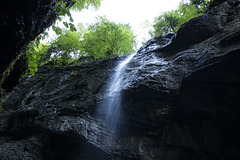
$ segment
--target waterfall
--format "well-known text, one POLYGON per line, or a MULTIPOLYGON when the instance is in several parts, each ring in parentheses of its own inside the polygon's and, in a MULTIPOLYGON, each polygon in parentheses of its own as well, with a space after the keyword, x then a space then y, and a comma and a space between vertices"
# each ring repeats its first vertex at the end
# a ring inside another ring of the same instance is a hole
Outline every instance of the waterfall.
POLYGON ((122 115, 121 106, 122 95, 121 90, 121 84, 125 71, 127 64, 129 63, 136 53, 132 53, 126 57, 119 63, 115 69, 114 73, 110 77, 109 83, 106 90, 105 91, 104 96, 104 100, 100 103, 98 104, 97 108, 97 112, 96 114, 98 118, 101 118, 105 120, 112 129, 116 130, 117 128, 117 124, 119 123, 119 119, 122 115))

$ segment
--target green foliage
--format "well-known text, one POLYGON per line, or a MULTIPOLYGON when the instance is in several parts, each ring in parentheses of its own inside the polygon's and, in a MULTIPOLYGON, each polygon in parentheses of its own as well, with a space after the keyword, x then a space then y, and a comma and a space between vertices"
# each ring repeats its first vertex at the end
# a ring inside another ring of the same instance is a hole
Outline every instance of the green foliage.
POLYGON ((50 58, 51 55, 48 53, 48 51, 50 47, 50 45, 46 43, 47 44, 39 44, 39 46, 35 48, 35 51, 34 52, 38 55, 39 59, 35 59, 37 60, 33 62, 35 63, 37 67, 40 66, 41 66, 49 62, 50 58))
MULTIPOLYGON (((73 22, 73 19, 71 14, 70 11, 69 7, 72 7, 70 6, 69 6, 68 1, 62 0, 58 0, 56 4, 56 12, 58 16, 57 20, 62 21, 62 17, 64 16, 68 16, 70 20, 70 22, 72 24, 71 22, 73 22)), ((62 29, 58 27, 55 26, 55 22, 52 26, 53 32, 54 30, 57 35, 58 35, 62 33, 62 29)), ((67 29, 68 28, 69 28, 69 22, 63 21, 65 22, 63 22, 67 29)), ((75 30, 75 26, 74 28, 70 28, 70 30, 74 30, 73 31, 75 30)))
POLYGON ((77 32, 73 32, 66 30, 62 30, 62 33, 53 41, 49 44, 41 44, 37 47, 35 47, 33 52, 38 54, 37 64, 35 60, 34 63, 41 66, 47 63, 50 63, 56 66, 60 66, 68 64, 76 63, 76 59, 85 57, 91 59, 108 58, 112 58, 116 56, 123 56, 133 52, 136 44, 134 35, 129 25, 123 24, 119 24, 112 22, 108 20, 104 17, 98 17, 95 24, 91 24, 87 29, 81 23, 77 32))
POLYGON ((37 37, 36 38, 36 39, 30 42, 27 46, 25 51, 28 61, 28 70, 26 74, 29 74, 34 75, 37 70, 38 64, 37 66, 37 62, 40 58, 40 56, 38 51, 39 47, 43 44, 40 44, 40 40, 44 38, 47 34, 46 32, 42 34, 41 34, 37 37))
POLYGON ((184 23, 195 17, 197 17, 203 14, 201 13, 191 4, 184 3, 180 3, 178 10, 180 16, 179 25, 178 23, 178 28, 184 23))
POLYGON ((159 16, 155 18, 153 26, 154 30, 149 32, 152 38, 157 37, 163 34, 165 34, 171 32, 175 32, 179 29, 182 24, 186 22, 195 17, 202 15, 207 9, 208 5, 210 2, 210 0, 191 0, 191 2, 189 3, 185 3, 181 2, 178 8, 178 9, 167 12, 165 12, 159 16))
POLYGON ((5 99, 5 95, 4 97, 5 93, 5 90, 0 87, 0 112, 3 111, 2 104, 5 99))
POLYGON ((92 25, 89 26, 85 34, 84 35, 84 39, 82 42, 82 47, 83 51, 87 54, 96 58, 112 58, 116 56, 123 56, 128 54, 134 51, 134 48, 136 44, 135 39, 135 37, 129 25, 125 24, 117 24, 106 19, 106 17, 98 17, 96 23, 92 25))
MULTIPOLYGON (((75 45, 68 45, 73 42, 74 39, 68 38, 66 38, 70 33, 71 35, 70 30, 72 32, 76 31, 76 29, 73 23, 73 19, 71 15, 70 10, 71 7, 75 10, 79 11, 85 8, 89 8, 90 6, 96 9, 100 8, 101 2, 103 0, 73 0, 73 4, 69 4, 69 1, 65 0, 57 0, 56 5, 56 9, 55 11, 57 15, 58 15, 57 20, 62 21, 62 17, 64 16, 68 16, 70 21, 71 22, 68 22, 64 21, 63 23, 65 27, 69 29, 69 33, 63 29, 59 27, 55 26, 55 22, 52 26, 53 31, 58 35, 60 35, 61 36, 50 45, 48 44, 40 44, 40 40, 46 35, 42 34, 37 37, 34 41, 30 42, 26 48, 25 52, 27 56, 28 60, 28 69, 27 74, 34 74, 37 70, 38 65, 42 65, 46 63, 51 59, 51 55, 50 50, 56 49, 58 47, 61 46, 59 50, 63 50, 65 51, 60 53, 56 50, 56 55, 55 57, 61 55, 59 54, 65 55, 69 51, 69 47, 67 50, 67 45, 72 46, 70 47, 75 46, 72 50, 76 50, 76 42, 75 45), (64 39, 67 40, 63 44, 64 39), (66 37, 64 38, 64 34, 66 37), (71 5, 74 4, 73 6, 71 5), (61 45, 59 44, 62 43, 61 45)), ((62 61, 67 61, 70 59, 66 59, 70 56, 61 56, 64 57, 62 61)), ((58 59, 60 62, 61 57, 58 59)), ((76 35, 74 38, 76 39, 76 35)))
MULTIPOLYGON (((58 16, 57 20, 58 19, 61 23, 63 15, 64 16, 68 16, 70 22, 63 21, 64 26, 70 30, 71 31, 76 31, 76 29, 73 23, 74 21, 71 14, 70 9, 71 6, 71 9, 76 11, 80 11, 83 9, 88 9, 90 6, 96 9, 97 9, 100 7, 101 3, 102 0, 73 0, 74 5, 73 6, 68 4, 68 1, 64 0, 58 0, 56 4, 56 12, 58 16)), ((58 36, 59 35, 62 33, 62 29, 58 27, 53 24, 52 28, 55 32, 58 36)))
POLYGON ((91 6, 96 9, 98 9, 100 7, 101 3, 102 0, 74 0, 75 3, 73 7, 72 8, 73 10, 77 10, 80 11, 85 8, 86 9, 87 9, 91 6))
MULTIPOLYGON (((62 33, 62 29, 60 27, 52 26, 53 31, 58 35, 60 35, 62 33)), ((67 22, 67 24, 68 24, 68 23, 67 22)))
POLYGON ((205 13, 208 8, 211 1, 209 0, 190 0, 191 4, 193 4, 193 5, 199 12, 204 13, 205 13))
POLYGON ((177 10, 171 10, 173 11, 165 12, 161 15, 155 18, 153 28, 155 29, 149 34, 153 37, 157 37, 163 34, 165 34, 171 32, 176 32, 178 28, 178 26, 180 19, 179 15, 177 10))
POLYGON ((40 64, 38 65, 42 65, 50 61, 55 63, 56 64, 67 64, 72 62, 74 58, 80 56, 80 50, 81 44, 80 40, 82 37, 82 33, 78 32, 73 32, 65 30, 62 34, 58 36, 58 38, 53 41, 52 41, 50 45, 42 45, 41 48, 38 49, 39 54, 41 58, 38 63, 40 64))

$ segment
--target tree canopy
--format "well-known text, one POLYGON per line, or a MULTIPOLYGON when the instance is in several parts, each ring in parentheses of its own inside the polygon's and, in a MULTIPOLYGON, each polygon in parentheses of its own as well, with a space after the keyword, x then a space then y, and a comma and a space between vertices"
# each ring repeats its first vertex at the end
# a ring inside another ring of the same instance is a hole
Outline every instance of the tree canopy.
POLYGON ((82 33, 78 32, 74 32, 67 30, 65 30, 59 35, 57 39, 53 40, 50 44, 43 44, 36 48, 37 49, 36 51, 39 56, 38 63, 38 65, 42 65, 47 63, 50 61, 51 61, 57 64, 67 63, 71 63, 73 59, 74 56, 79 56, 81 44, 80 45, 80 40, 82 36, 82 33))
MULTIPOLYGON (((71 14, 70 9, 77 11, 80 11, 84 9, 88 9, 90 7, 97 9, 100 7, 101 3, 102 0, 72 0, 74 1, 70 4, 67 4, 70 2, 66 0, 58 0, 56 4, 56 12, 58 16, 57 20, 62 21, 62 17, 67 16, 69 17, 69 21, 71 22, 63 21, 63 23, 65 27, 70 29, 70 31, 76 31, 76 29, 73 23, 74 21, 71 14)), ((52 26, 52 27, 56 34, 60 34, 62 33, 62 29, 59 27, 55 26, 55 22, 52 26)))
POLYGON ((30 59, 30 63, 29 69, 32 74, 35 72, 38 65, 43 65, 49 62, 53 62, 53 64, 60 65, 65 64, 69 64, 75 61, 79 58, 86 57, 91 57, 94 59, 105 58, 113 58, 117 56, 123 56, 128 54, 134 52, 135 47, 136 43, 135 41, 135 37, 131 28, 128 24, 118 24, 114 22, 109 21, 106 17, 97 17, 95 23, 86 28, 82 24, 78 27, 78 31, 63 30, 61 34, 54 40, 49 44, 41 44, 32 48, 29 54, 30 59))
MULTIPOLYGON (((70 31, 76 31, 76 27, 74 26, 73 21, 74 21, 71 15, 70 9, 80 11, 83 9, 87 9, 90 7, 97 9, 100 7, 101 3, 102 0, 74 0, 69 4, 69 0, 57 0, 56 3, 56 7, 55 11, 57 15, 57 20, 62 21, 62 18, 65 16, 69 17, 69 22, 63 21, 63 23, 66 28, 66 29, 63 29, 55 25, 56 22, 53 23, 52 28, 54 32, 58 35, 62 35, 59 39, 65 34, 65 31, 64 32, 62 31, 68 29, 70 31)), ((28 60, 28 69, 27 73, 34 74, 37 69, 38 64, 39 66, 39 61, 41 62, 40 64, 43 64, 50 60, 48 59, 49 51, 50 46, 47 44, 42 44, 41 45, 40 40, 44 39, 45 35, 47 35, 47 32, 43 32, 45 33, 40 34, 36 39, 30 42, 26 48, 25 53, 26 51, 26 56, 28 60)), ((57 43, 57 39, 56 41, 52 44, 51 49, 55 47, 52 46, 57 43)))
POLYGON ((133 52, 136 44, 135 39, 135 37, 131 28, 128 24, 118 24, 114 22, 112 22, 106 19, 106 17, 98 17, 95 24, 89 26, 85 34, 84 35, 82 43, 82 47, 83 51, 87 54, 96 58, 112 58, 116 56, 123 56, 133 52))
MULTIPOLYGON (((91 57, 95 59, 104 58, 112 58, 116 56, 123 56, 132 52, 133 52, 136 45, 135 37, 131 28, 128 24, 119 24, 110 21, 105 17, 97 17, 95 23, 87 27, 81 26, 76 29, 72 22, 73 22, 69 8, 72 6, 72 10, 81 10, 85 8, 89 8, 91 6, 96 9, 100 6, 102 0, 74 0, 74 5, 69 5, 67 5, 66 0, 57 0, 57 6, 58 20, 62 21, 62 16, 67 15, 69 18, 70 22, 63 22, 65 29, 53 25, 52 28, 58 34, 58 38, 54 40, 49 44, 40 44, 39 42, 41 38, 38 37, 37 39, 29 44, 27 48, 27 56, 29 60, 29 70, 32 75, 37 69, 37 65, 42 65, 51 61, 57 64, 71 63, 78 57, 91 57)), ((154 30, 149 33, 153 38, 169 32, 176 32, 182 24, 193 18, 205 13, 210 2, 210 0, 191 0, 187 3, 181 2, 178 9, 166 12, 155 18, 153 26, 154 30)))
POLYGON ((191 0, 190 3, 187 3, 181 2, 178 8, 178 9, 166 12, 155 18, 153 26, 153 31, 150 31, 150 34, 152 38, 157 37, 163 34, 165 34, 171 32, 176 32, 182 24, 188 21, 193 18, 201 15, 205 13, 207 9, 210 2, 210 0, 191 0))

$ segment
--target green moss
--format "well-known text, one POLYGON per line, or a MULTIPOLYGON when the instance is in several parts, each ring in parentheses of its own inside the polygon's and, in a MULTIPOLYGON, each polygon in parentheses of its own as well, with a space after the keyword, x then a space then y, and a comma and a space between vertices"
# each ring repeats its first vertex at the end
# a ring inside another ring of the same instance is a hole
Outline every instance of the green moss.
POLYGON ((0 89, 0 112, 3 111, 2 104, 4 100, 5 102, 5 90, 1 88, 0 89))

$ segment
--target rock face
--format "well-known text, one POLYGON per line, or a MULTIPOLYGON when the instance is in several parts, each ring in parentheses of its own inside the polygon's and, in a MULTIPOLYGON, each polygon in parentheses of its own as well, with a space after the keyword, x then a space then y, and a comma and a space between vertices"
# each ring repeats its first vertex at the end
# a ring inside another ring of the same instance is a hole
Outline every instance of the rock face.
MULTIPOLYGON (((27 61, 26 55, 20 53, 26 46, 29 42, 33 40, 41 33, 52 24, 57 17, 56 0, 51 0, 47 1, 43 0, 25 0, 23 1, 18 1, 14 2, 10 1, 6 1, 0 8, 0 18, 1 22, 0 29, 1 42, 0 67, 0 86, 8 92, 15 86, 19 83, 20 78, 27 68, 26 60, 27 61), (9 74, 7 70, 11 70, 9 74), (13 71, 9 68, 14 68, 13 71)), ((70 6, 71 1, 72 0, 68 0, 70 6)))
POLYGON ((240 131, 239 127, 240 121, 240 38, 240 2, 236 0, 229 0, 211 8, 208 14, 192 20, 183 25, 176 34, 169 34, 150 40, 146 45, 142 47, 127 66, 121 86, 122 100, 121 104, 124 115, 121 119, 118 130, 112 130, 104 120, 95 117, 98 104, 108 97, 104 97, 104 89, 108 85, 109 77, 113 72, 114 67, 122 60, 121 58, 92 63, 80 66, 60 68, 41 68, 36 75, 24 80, 7 95, 4 105, 4 111, 0 113, 0 159, 16 159, 77 160, 81 159, 92 160, 106 159, 121 160, 217 160, 240 160, 240 131))

